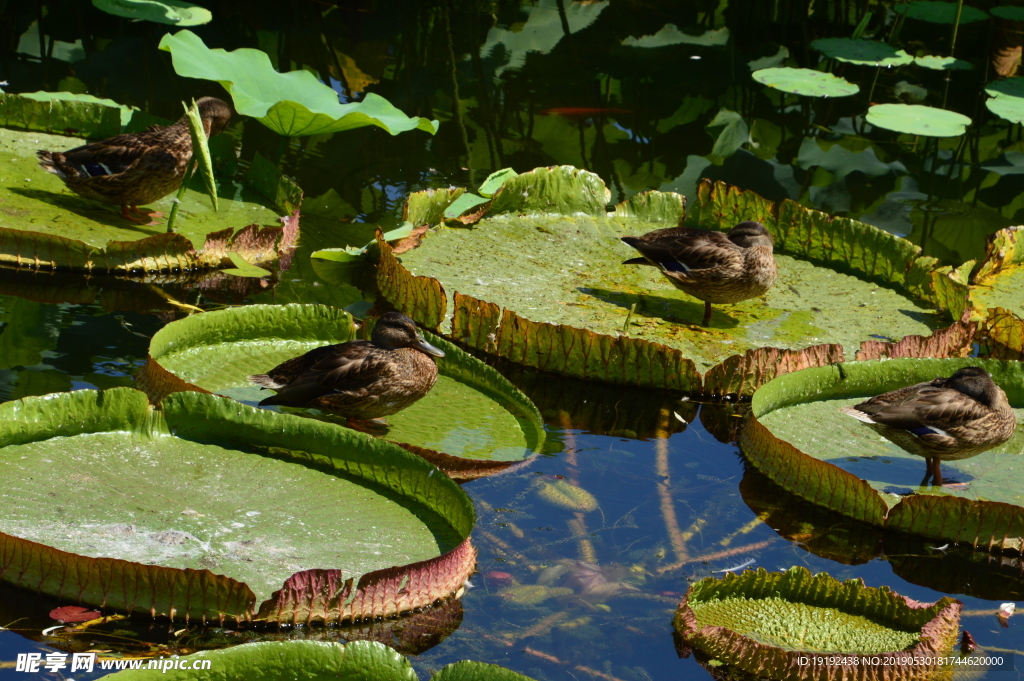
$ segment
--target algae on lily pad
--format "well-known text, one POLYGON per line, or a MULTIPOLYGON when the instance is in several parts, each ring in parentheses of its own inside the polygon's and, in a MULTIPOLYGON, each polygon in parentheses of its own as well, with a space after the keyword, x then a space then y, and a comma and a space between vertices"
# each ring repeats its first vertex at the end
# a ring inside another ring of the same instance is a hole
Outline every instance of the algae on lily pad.
POLYGON ((751 419, 745 424, 740 447, 752 465, 786 490, 806 500, 867 523, 940 541, 963 542, 984 548, 1021 550, 1024 546, 1024 495, 1020 492, 1024 474, 1024 432, 1018 432, 1008 442, 970 458, 941 462, 946 475, 960 484, 937 487, 918 487, 924 472, 924 459, 904 452, 870 428, 838 410, 887 391, 949 375, 965 366, 981 366, 1006 393, 1019 418, 1024 417, 1024 370, 1020 363, 966 357, 945 359, 896 359, 856 362, 806 369, 781 376, 760 387, 754 394, 751 419))
POLYGON ((824 38, 812 41, 811 46, 821 52, 826 56, 840 61, 854 64, 881 67, 902 66, 910 63, 915 60, 903 50, 899 50, 883 42, 863 39, 845 38, 824 38))
MULTIPOLYGON (((254 406, 269 394, 247 380, 249 375, 263 373, 286 360, 323 345, 355 339, 356 329, 348 312, 323 305, 251 305, 191 316, 167 325, 154 336, 150 348, 150 362, 135 378, 155 403, 177 390, 198 390, 214 392, 254 406)), ((514 464, 528 460, 544 441, 542 420, 532 403, 494 370, 448 342, 430 335, 427 340, 439 346, 447 355, 437 361, 440 376, 427 396, 387 419, 389 427, 383 437, 424 456, 460 480, 506 469, 514 464)), ((291 412, 321 414, 318 410, 287 409, 291 412)), ((319 417, 329 419, 329 412, 319 417)))
POLYGON ((931 604, 917 602, 891 591, 888 587, 866 587, 860 578, 840 582, 824 572, 814 575, 799 565, 784 572, 768 572, 761 568, 738 575, 728 574, 721 579, 709 577, 691 585, 676 612, 674 623, 682 642, 717 660, 764 678, 838 678, 873 678, 880 665, 852 657, 840 666, 809 666, 804 661, 810 655, 886 656, 927 657, 929 661, 906 665, 922 675, 943 668, 937 657, 951 652, 957 636, 962 603, 947 596, 931 604))
POLYGON ((430 464, 396 446, 335 425, 255 409, 224 398, 189 391, 168 396, 155 411, 143 393, 126 387, 99 392, 84 390, 0 404, 0 463, 5 495, 19 499, 0 519, 0 576, 17 586, 89 604, 174 618, 280 622, 343 621, 398 614, 455 594, 473 569, 475 552, 467 539, 475 520, 470 498, 430 464))
MULTIPOLYGON (((472 230, 437 227, 424 235, 418 248, 402 254, 400 266, 424 286, 429 278, 454 295, 451 334, 462 343, 539 368, 584 378, 695 391, 701 389, 696 372, 704 373, 729 357, 762 347, 802 348, 814 344, 840 344, 850 356, 882 328, 895 339, 914 334, 927 335, 943 322, 907 283, 917 264, 917 248, 872 226, 827 216, 786 201, 775 217, 773 205, 751 193, 703 184, 687 223, 697 227, 728 229, 744 219, 760 219, 775 236, 779 278, 764 298, 715 307, 709 328, 698 327, 704 304, 672 287, 655 269, 621 264, 636 254, 619 238, 679 224, 683 214, 681 196, 651 192, 605 213, 603 184, 596 175, 570 167, 535 170, 507 181, 483 219, 472 230)), ((406 312, 430 296, 417 288, 418 295, 385 289, 386 281, 380 286, 388 300, 406 312)), ((381 250, 382 264, 395 260, 386 247, 381 250)), ((429 309, 444 309, 443 299, 429 309)))
POLYGON ((877 104, 870 107, 866 116, 867 122, 875 126, 897 132, 935 137, 955 137, 963 134, 972 121, 969 117, 948 110, 920 105, 900 104, 877 104))
POLYGON ((752 72, 752 76, 754 80, 773 88, 788 93, 799 95, 815 97, 843 97, 855 94, 859 91, 859 86, 832 74, 805 68, 783 67, 772 67, 752 72))

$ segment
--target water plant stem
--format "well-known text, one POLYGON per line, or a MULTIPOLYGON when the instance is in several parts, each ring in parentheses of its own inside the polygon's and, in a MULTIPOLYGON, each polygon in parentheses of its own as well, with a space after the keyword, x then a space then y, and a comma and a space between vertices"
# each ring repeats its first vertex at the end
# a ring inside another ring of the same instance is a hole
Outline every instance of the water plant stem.
POLYGON ((952 29, 950 52, 950 56, 953 57, 954 55, 958 31, 958 27, 960 22, 963 4, 963 0, 958 0, 955 17, 952 29))
POLYGON ((191 178, 194 173, 197 166, 197 160, 193 158, 190 162, 189 168, 186 172, 185 177, 174 199, 172 199, 172 206, 168 216, 167 223, 166 232, 170 233, 174 231, 174 225, 181 202, 191 178))
POLYGON ((628 329, 632 316, 636 309, 636 303, 634 302, 627 313, 625 321, 622 328, 622 335, 626 335, 628 333, 628 329))
POLYGON ((678 562, 685 562, 688 558, 685 542, 679 526, 671 493, 668 458, 669 454, 668 437, 672 417, 671 408, 663 407, 659 413, 658 425, 655 432, 657 489, 660 505, 671 547, 678 562))
MULTIPOLYGON (((565 461, 568 469, 568 480, 571 485, 579 488, 579 476, 578 463, 576 454, 577 446, 575 434, 571 429, 571 424, 568 413, 564 411, 559 411, 559 425, 563 430, 566 447, 565 461)), ((585 514, 576 511, 573 519, 568 522, 570 530, 577 539, 578 553, 580 560, 591 563, 598 563, 595 547, 589 538, 585 520, 585 514)))

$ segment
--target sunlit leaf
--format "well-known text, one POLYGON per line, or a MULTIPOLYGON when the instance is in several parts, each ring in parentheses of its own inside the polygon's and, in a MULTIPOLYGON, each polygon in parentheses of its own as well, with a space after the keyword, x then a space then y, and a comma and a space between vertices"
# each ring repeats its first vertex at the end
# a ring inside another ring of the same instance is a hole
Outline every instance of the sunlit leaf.
MULTIPOLYGON (((897 12, 911 18, 933 23, 952 24, 956 21, 958 3, 933 0, 917 0, 913 2, 897 5, 893 8, 897 12)), ((982 10, 963 3, 958 24, 962 25, 982 21, 988 18, 988 14, 982 10)))
POLYGON ((757 70, 751 76, 759 82, 781 91, 793 94, 816 97, 843 97, 855 94, 859 91, 859 86, 832 74, 805 68, 778 67, 757 70))
POLYGON ((504 168, 489 175, 480 186, 478 190, 481 195, 487 197, 491 197, 508 180, 518 175, 516 171, 511 168, 504 168))
POLYGON ((439 123, 424 118, 408 117, 382 97, 371 92, 360 102, 341 104, 335 91, 317 80, 311 72, 300 70, 282 74, 274 70, 267 54, 257 49, 241 48, 230 52, 220 49, 209 49, 197 35, 186 29, 175 34, 164 34, 159 48, 171 52, 175 71, 181 76, 217 81, 231 94, 236 111, 243 115, 252 116, 277 133, 287 136, 301 136, 337 132, 370 125, 381 127, 393 135, 413 129, 420 129, 432 134, 436 132, 439 123))
POLYGON ((1012 77, 997 80, 986 85, 984 90, 993 97, 985 101, 987 108, 998 116, 1013 123, 1024 123, 1024 77, 1012 77))
POLYGON ((458 217, 467 211, 477 206, 487 203, 490 199, 468 192, 461 194, 461 195, 445 209, 444 214, 445 218, 454 218, 458 217))
POLYGON ((704 127, 716 139, 710 155, 726 158, 733 154, 745 144, 750 142, 749 128, 747 124, 739 113, 722 108, 711 122, 704 127))
POLYGON ((233 252, 228 252, 228 256, 235 267, 222 270, 225 274, 242 277, 246 277, 259 278, 271 276, 271 272, 263 268, 251 264, 238 254, 233 252))
POLYGON ((947 110, 920 105, 898 104, 878 104, 870 107, 866 117, 868 123, 881 128, 903 133, 936 137, 955 137, 963 134, 972 121, 969 117, 947 110))
POLYGON ((811 46, 821 52, 826 56, 841 61, 855 64, 882 67, 901 66, 912 62, 913 58, 903 50, 899 50, 883 42, 862 39, 844 38, 824 38, 812 41, 811 46))
POLYGON ((914 58, 914 62, 921 67, 936 70, 969 70, 974 68, 972 63, 952 57, 945 57, 930 55, 928 56, 919 56, 914 58))
POLYGON ((207 138, 201 116, 196 102, 193 100, 191 107, 186 107, 186 114, 193 146, 193 162, 197 163, 197 170, 202 179, 212 203, 214 211, 218 210, 217 186, 214 177, 213 165, 207 138))

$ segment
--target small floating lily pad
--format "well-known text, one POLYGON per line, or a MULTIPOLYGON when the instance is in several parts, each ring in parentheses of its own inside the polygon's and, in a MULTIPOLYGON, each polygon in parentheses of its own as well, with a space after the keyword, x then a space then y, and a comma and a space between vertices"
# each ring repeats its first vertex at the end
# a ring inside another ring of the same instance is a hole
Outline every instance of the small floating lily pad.
POLYGON ((969 117, 947 110, 920 105, 900 104, 878 104, 870 107, 866 117, 868 123, 881 128, 903 133, 936 137, 955 137, 963 134, 972 121, 969 117))
MULTIPOLYGON (((893 10, 910 18, 933 23, 952 24, 957 21, 957 3, 934 0, 917 0, 913 2, 896 5, 893 10)), ((960 25, 982 21, 988 18, 988 14, 984 11, 963 3, 959 20, 960 25)))
MULTIPOLYGON (((151 341, 149 366, 135 379, 155 402, 177 390, 201 390, 222 394, 253 406, 270 394, 247 380, 249 375, 266 372, 278 364, 322 345, 355 339, 356 330, 348 313, 325 305, 252 305, 192 316, 165 326, 151 341)), ((387 418, 389 428, 385 437, 427 457, 462 480, 507 468, 510 464, 527 460, 542 444, 544 437, 541 417, 529 400, 497 372, 445 340, 429 336, 447 355, 437 361, 440 375, 433 389, 422 399, 402 411, 387 418)), ((316 410, 290 410, 299 413, 321 414, 316 410)))
MULTIPOLYGON (((902 655, 934 658, 950 651, 956 639, 962 603, 947 596, 932 604, 918 603, 884 588, 867 588, 861 579, 839 582, 826 573, 812 574, 804 567, 794 567, 785 572, 748 571, 740 575, 728 574, 722 579, 706 578, 692 585, 677 610, 674 623, 683 643, 712 658, 765 678, 824 678, 824 669, 794 675, 794 671, 808 668, 799 660, 809 655, 851 655, 841 670, 851 678, 863 678, 880 668, 868 659, 861 662, 852 656, 902 655)), ((942 668, 937 660, 913 666, 922 674, 942 668)))
POLYGON ((881 67, 902 66, 910 63, 915 60, 903 50, 899 50, 883 42, 863 39, 845 38, 826 38, 813 41, 811 46, 828 57, 840 61, 854 64, 881 67))
POLYGON ((753 79, 770 87, 793 94, 816 97, 843 97, 855 94, 859 91, 859 86, 832 74, 805 68, 781 67, 773 67, 755 71, 752 75, 753 79))
POLYGON ((952 57, 948 57, 930 55, 914 57, 914 62, 921 67, 933 70, 969 70, 974 68, 970 62, 952 57))
POLYGON ((1013 123, 1019 123, 1024 122, 1024 77, 1012 77, 995 81, 986 85, 985 91, 993 97, 985 102, 988 109, 998 116, 1013 123))

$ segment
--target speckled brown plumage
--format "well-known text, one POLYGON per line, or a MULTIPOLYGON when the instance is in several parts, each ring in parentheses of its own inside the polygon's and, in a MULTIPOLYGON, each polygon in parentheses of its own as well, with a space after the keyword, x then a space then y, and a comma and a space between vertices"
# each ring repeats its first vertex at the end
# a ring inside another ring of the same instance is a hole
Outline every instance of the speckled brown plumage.
MULTIPOLYGON (((147 131, 119 135, 105 140, 94 142, 62 152, 39 150, 37 154, 42 168, 59 176, 70 190, 84 197, 109 204, 122 205, 122 216, 137 222, 149 222, 128 214, 129 208, 138 215, 138 206, 152 203, 175 191, 180 187, 192 154, 192 143, 186 117, 169 126, 151 126, 147 131)), ((197 103, 208 138, 221 132, 231 120, 231 109, 224 101, 212 97, 203 97, 197 103)))
POLYGON ((1003 390, 996 385, 986 371, 977 367, 965 367, 951 376, 913 385, 879 395, 855 406, 840 409, 845 413, 872 426, 876 431, 908 452, 925 458, 927 467, 924 485, 932 475, 936 484, 942 485, 940 461, 962 459, 977 455, 1009 440, 1016 428, 1016 418, 1003 390))
POLYGON ((698 229, 672 228, 653 231, 638 237, 623 237, 622 241, 639 251, 644 257, 631 259, 625 263, 657 266, 673 285, 690 295, 705 302, 705 315, 701 324, 706 327, 710 321, 712 304, 735 303, 762 295, 770 289, 777 276, 777 267, 773 254, 773 243, 771 235, 760 223, 749 221, 738 224, 728 233, 698 229))
POLYGON ((444 357, 443 352, 426 342, 411 319, 397 312, 391 312, 382 316, 375 324, 371 341, 354 341, 321 347, 280 364, 264 374, 249 376, 250 380, 266 388, 277 389, 278 393, 261 401, 260 406, 279 405, 320 408, 356 421, 378 419, 398 412, 425 396, 436 382, 437 367, 432 357, 444 357))

